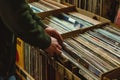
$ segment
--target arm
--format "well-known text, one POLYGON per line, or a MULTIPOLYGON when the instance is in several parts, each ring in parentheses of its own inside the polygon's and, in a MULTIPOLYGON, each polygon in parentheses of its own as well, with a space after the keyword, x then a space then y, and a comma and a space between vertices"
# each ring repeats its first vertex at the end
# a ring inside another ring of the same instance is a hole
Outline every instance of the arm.
POLYGON ((51 39, 49 35, 45 33, 44 28, 45 30, 45 27, 40 20, 32 11, 28 5, 24 0, 0 0, 0 16, 2 20, 13 33, 15 33, 15 34, 26 42, 31 44, 32 45, 37 46, 42 49, 45 49, 49 47, 51 43, 51 39))

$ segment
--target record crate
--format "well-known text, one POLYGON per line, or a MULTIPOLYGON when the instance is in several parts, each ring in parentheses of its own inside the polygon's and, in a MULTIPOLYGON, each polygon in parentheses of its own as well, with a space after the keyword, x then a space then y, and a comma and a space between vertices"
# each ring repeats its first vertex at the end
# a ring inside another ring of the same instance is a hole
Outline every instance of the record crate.
MULTIPOLYGON (((43 19, 48 16, 54 15, 52 16, 62 13, 67 13, 77 15, 75 13, 77 12, 83 15, 80 16, 84 17, 85 20, 89 20, 87 21, 90 22, 96 23, 96 24, 87 28, 85 28, 74 30, 66 33, 60 34, 62 35, 64 39, 72 37, 78 34, 84 33, 85 32, 89 30, 96 29, 94 28, 99 28, 103 27, 107 25, 111 25, 111 24, 110 20, 106 19, 102 17, 87 11, 77 8, 75 6, 64 3, 66 5, 70 5, 67 7, 65 7, 60 4, 52 2, 51 0, 51 2, 47 0, 44 1, 48 1, 50 3, 60 7, 60 6, 63 8, 58 9, 45 12, 41 13, 38 13, 39 16, 43 19)), ((118 78, 120 77, 117 75, 116 74, 120 73, 119 72, 119 68, 120 67, 116 68, 105 73, 101 75, 101 79, 103 80, 108 79, 108 80, 118 78), (115 74, 115 76, 112 77, 111 74, 113 75, 115 74), (113 72, 114 74, 112 74, 113 72)), ((77 16, 77 17, 81 17, 79 16, 81 15, 77 16)), ((90 78, 89 76, 88 78, 90 78)))
MULTIPOLYGON (((48 65, 47 69, 49 69, 48 74, 47 73, 48 78, 46 79, 53 80, 109 80, 113 79, 114 80, 119 79, 120 68, 118 67, 108 71, 102 74, 99 73, 99 70, 95 69, 94 68, 93 66, 90 66, 84 60, 83 58, 78 58, 81 56, 76 55, 77 50, 73 49, 74 48, 69 48, 69 44, 64 44, 63 47, 63 53, 61 55, 53 57, 52 58, 48 56, 48 65), (96 74, 100 74, 99 77, 95 75, 96 74), (88 69, 86 69, 86 67, 88 68, 88 65, 89 67, 89 71, 88 69), (69 53, 70 55, 66 54, 69 53), (72 56, 72 57, 70 56, 71 54, 72 56), (80 64, 78 63, 79 61, 80 63, 80 64)), ((48 2, 48 4, 46 5, 52 6, 54 8, 53 10, 37 13, 38 16, 40 16, 44 23, 46 18, 47 17, 52 16, 56 16, 63 13, 72 15, 76 17, 81 18, 86 21, 93 24, 92 26, 87 27, 83 28, 83 27, 81 28, 66 32, 61 34, 65 42, 69 42, 69 39, 70 41, 75 42, 70 39, 68 38, 73 38, 73 40, 75 40, 74 38, 80 34, 84 34, 86 32, 90 30, 102 28, 107 25, 111 25, 111 24, 110 20, 106 19, 102 17, 92 13, 75 7, 75 6, 67 4, 67 3, 62 4, 54 2, 55 1, 46 0, 42 1, 48 2), (68 40, 66 40, 67 38, 68 40), (56 6, 58 7, 55 7, 56 6)), ((46 22, 46 26, 50 26, 48 24, 50 23, 46 22)), ((86 45, 88 44, 86 43, 85 43, 86 45)), ((95 50, 98 51, 100 50, 95 50)), ((72 45, 71 43, 70 45, 72 45)), ((56 24, 57 26, 57 23, 56 24)))

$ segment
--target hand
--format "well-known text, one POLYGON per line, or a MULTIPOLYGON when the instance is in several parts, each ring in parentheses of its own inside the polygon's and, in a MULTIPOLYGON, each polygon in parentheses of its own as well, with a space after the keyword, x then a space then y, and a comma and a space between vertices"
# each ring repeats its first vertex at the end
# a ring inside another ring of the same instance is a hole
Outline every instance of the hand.
POLYGON ((62 45, 63 40, 62 36, 53 28, 51 27, 47 27, 45 30, 49 35, 57 39, 60 45, 61 43, 62 45))
POLYGON ((46 49, 44 50, 51 56, 53 56, 57 54, 58 55, 62 52, 61 49, 62 48, 59 44, 57 40, 58 39, 56 39, 52 37, 51 38, 51 42, 50 46, 46 49))

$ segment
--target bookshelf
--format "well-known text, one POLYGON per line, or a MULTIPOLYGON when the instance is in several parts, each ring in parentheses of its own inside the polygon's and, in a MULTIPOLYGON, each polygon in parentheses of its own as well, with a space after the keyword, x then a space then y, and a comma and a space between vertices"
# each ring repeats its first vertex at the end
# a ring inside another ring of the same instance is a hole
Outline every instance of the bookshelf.
MULTIPOLYGON (((70 61, 72 60, 68 57, 63 56, 66 58, 61 57, 63 58, 62 59, 58 57, 58 60, 51 58, 46 55, 45 55, 44 51, 43 51, 28 44, 23 42, 24 44, 24 46, 22 46, 19 52, 22 51, 24 56, 25 58, 29 56, 30 56, 31 59, 28 59, 28 61, 24 61, 25 59, 22 59, 25 67, 21 68, 21 66, 20 65, 20 70, 18 70, 18 74, 21 69, 24 72, 22 73, 26 73, 27 70, 27 75, 29 75, 33 77, 35 77, 30 80, 34 79, 37 80, 62 80, 66 79, 71 80, 80 80, 85 79, 84 77, 89 80, 91 80, 92 79, 90 74, 86 74, 85 76, 86 71, 83 70, 86 68, 80 66, 76 66, 76 65, 72 63, 75 63, 70 61), (26 66, 27 62, 29 66, 26 66), (24 52, 27 53, 29 54, 24 54, 24 52), (35 53, 36 54, 31 54, 31 53, 35 53), (24 47, 24 50, 23 51, 22 50, 24 47), (26 47, 28 48, 25 48, 26 47), (25 50, 27 51, 24 51, 25 50), (33 70, 30 70, 31 69, 33 70), (80 75, 81 74, 83 75, 80 75), (39 76, 39 79, 38 78, 39 76)), ((68 32, 60 35, 64 36, 62 37, 65 39, 76 36, 76 35, 73 36, 72 34, 78 34, 83 33, 87 31, 98 27, 99 29, 102 26, 108 25, 112 22, 110 20, 106 19, 88 11, 78 8, 75 7, 75 6, 65 3, 62 4, 51 1, 51 3, 49 0, 45 0, 45 3, 44 1, 40 2, 43 3, 52 7, 53 9, 44 9, 49 11, 44 11, 36 14, 39 16, 43 19, 43 22, 46 18, 45 17, 53 15, 51 16, 53 16, 59 13, 69 13, 69 14, 74 16, 77 15, 77 17, 82 18, 94 24, 94 25, 87 28, 80 29, 73 31, 68 32), (95 16, 97 20, 94 19, 95 16), (56 6, 58 7, 55 7, 56 6)), ((99 79, 104 80, 109 80, 110 78, 114 79, 119 77, 119 75, 116 75, 112 77, 110 76, 114 74, 119 74, 119 72, 120 68, 118 67, 113 70, 108 71, 101 75, 99 79)), ((96 76, 93 78, 97 80, 96 76)), ((36 8, 37 7, 39 7, 37 3, 36 8)), ((68 50, 70 54, 72 52, 68 50)), ((35 4, 31 3, 33 5, 35 5, 36 3, 35 4)), ((90 73, 92 73, 88 71, 89 70, 86 70, 90 73)))

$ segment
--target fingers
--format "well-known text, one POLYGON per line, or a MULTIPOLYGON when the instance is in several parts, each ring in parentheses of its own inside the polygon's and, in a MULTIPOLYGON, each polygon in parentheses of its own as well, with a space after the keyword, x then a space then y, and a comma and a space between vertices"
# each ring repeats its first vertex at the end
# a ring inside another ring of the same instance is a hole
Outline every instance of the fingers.
POLYGON ((46 49, 44 50, 51 56, 58 55, 62 52, 61 49, 62 49, 61 45, 59 45, 58 41, 56 41, 58 40, 52 37, 51 38, 51 45, 46 49))
POLYGON ((61 49, 57 48, 56 49, 56 53, 54 54, 60 55, 62 53, 61 49))
POLYGON ((62 51, 61 52, 61 48, 56 46, 57 47, 53 46, 55 47, 51 47, 53 48, 49 50, 45 50, 48 54, 48 55, 52 56, 56 55, 60 55, 62 51))
POLYGON ((62 54, 61 53, 62 51, 61 50, 62 48, 59 44, 58 42, 57 45, 54 46, 54 52, 51 54, 56 55, 62 54))
POLYGON ((51 36, 55 38, 59 41, 60 45, 63 41, 63 38, 62 37, 59 33, 59 32, 54 29, 55 28, 49 27, 44 30, 51 36))
POLYGON ((62 36, 55 30, 52 34, 51 36, 57 39, 60 45, 61 43, 62 45, 63 40, 62 36))

